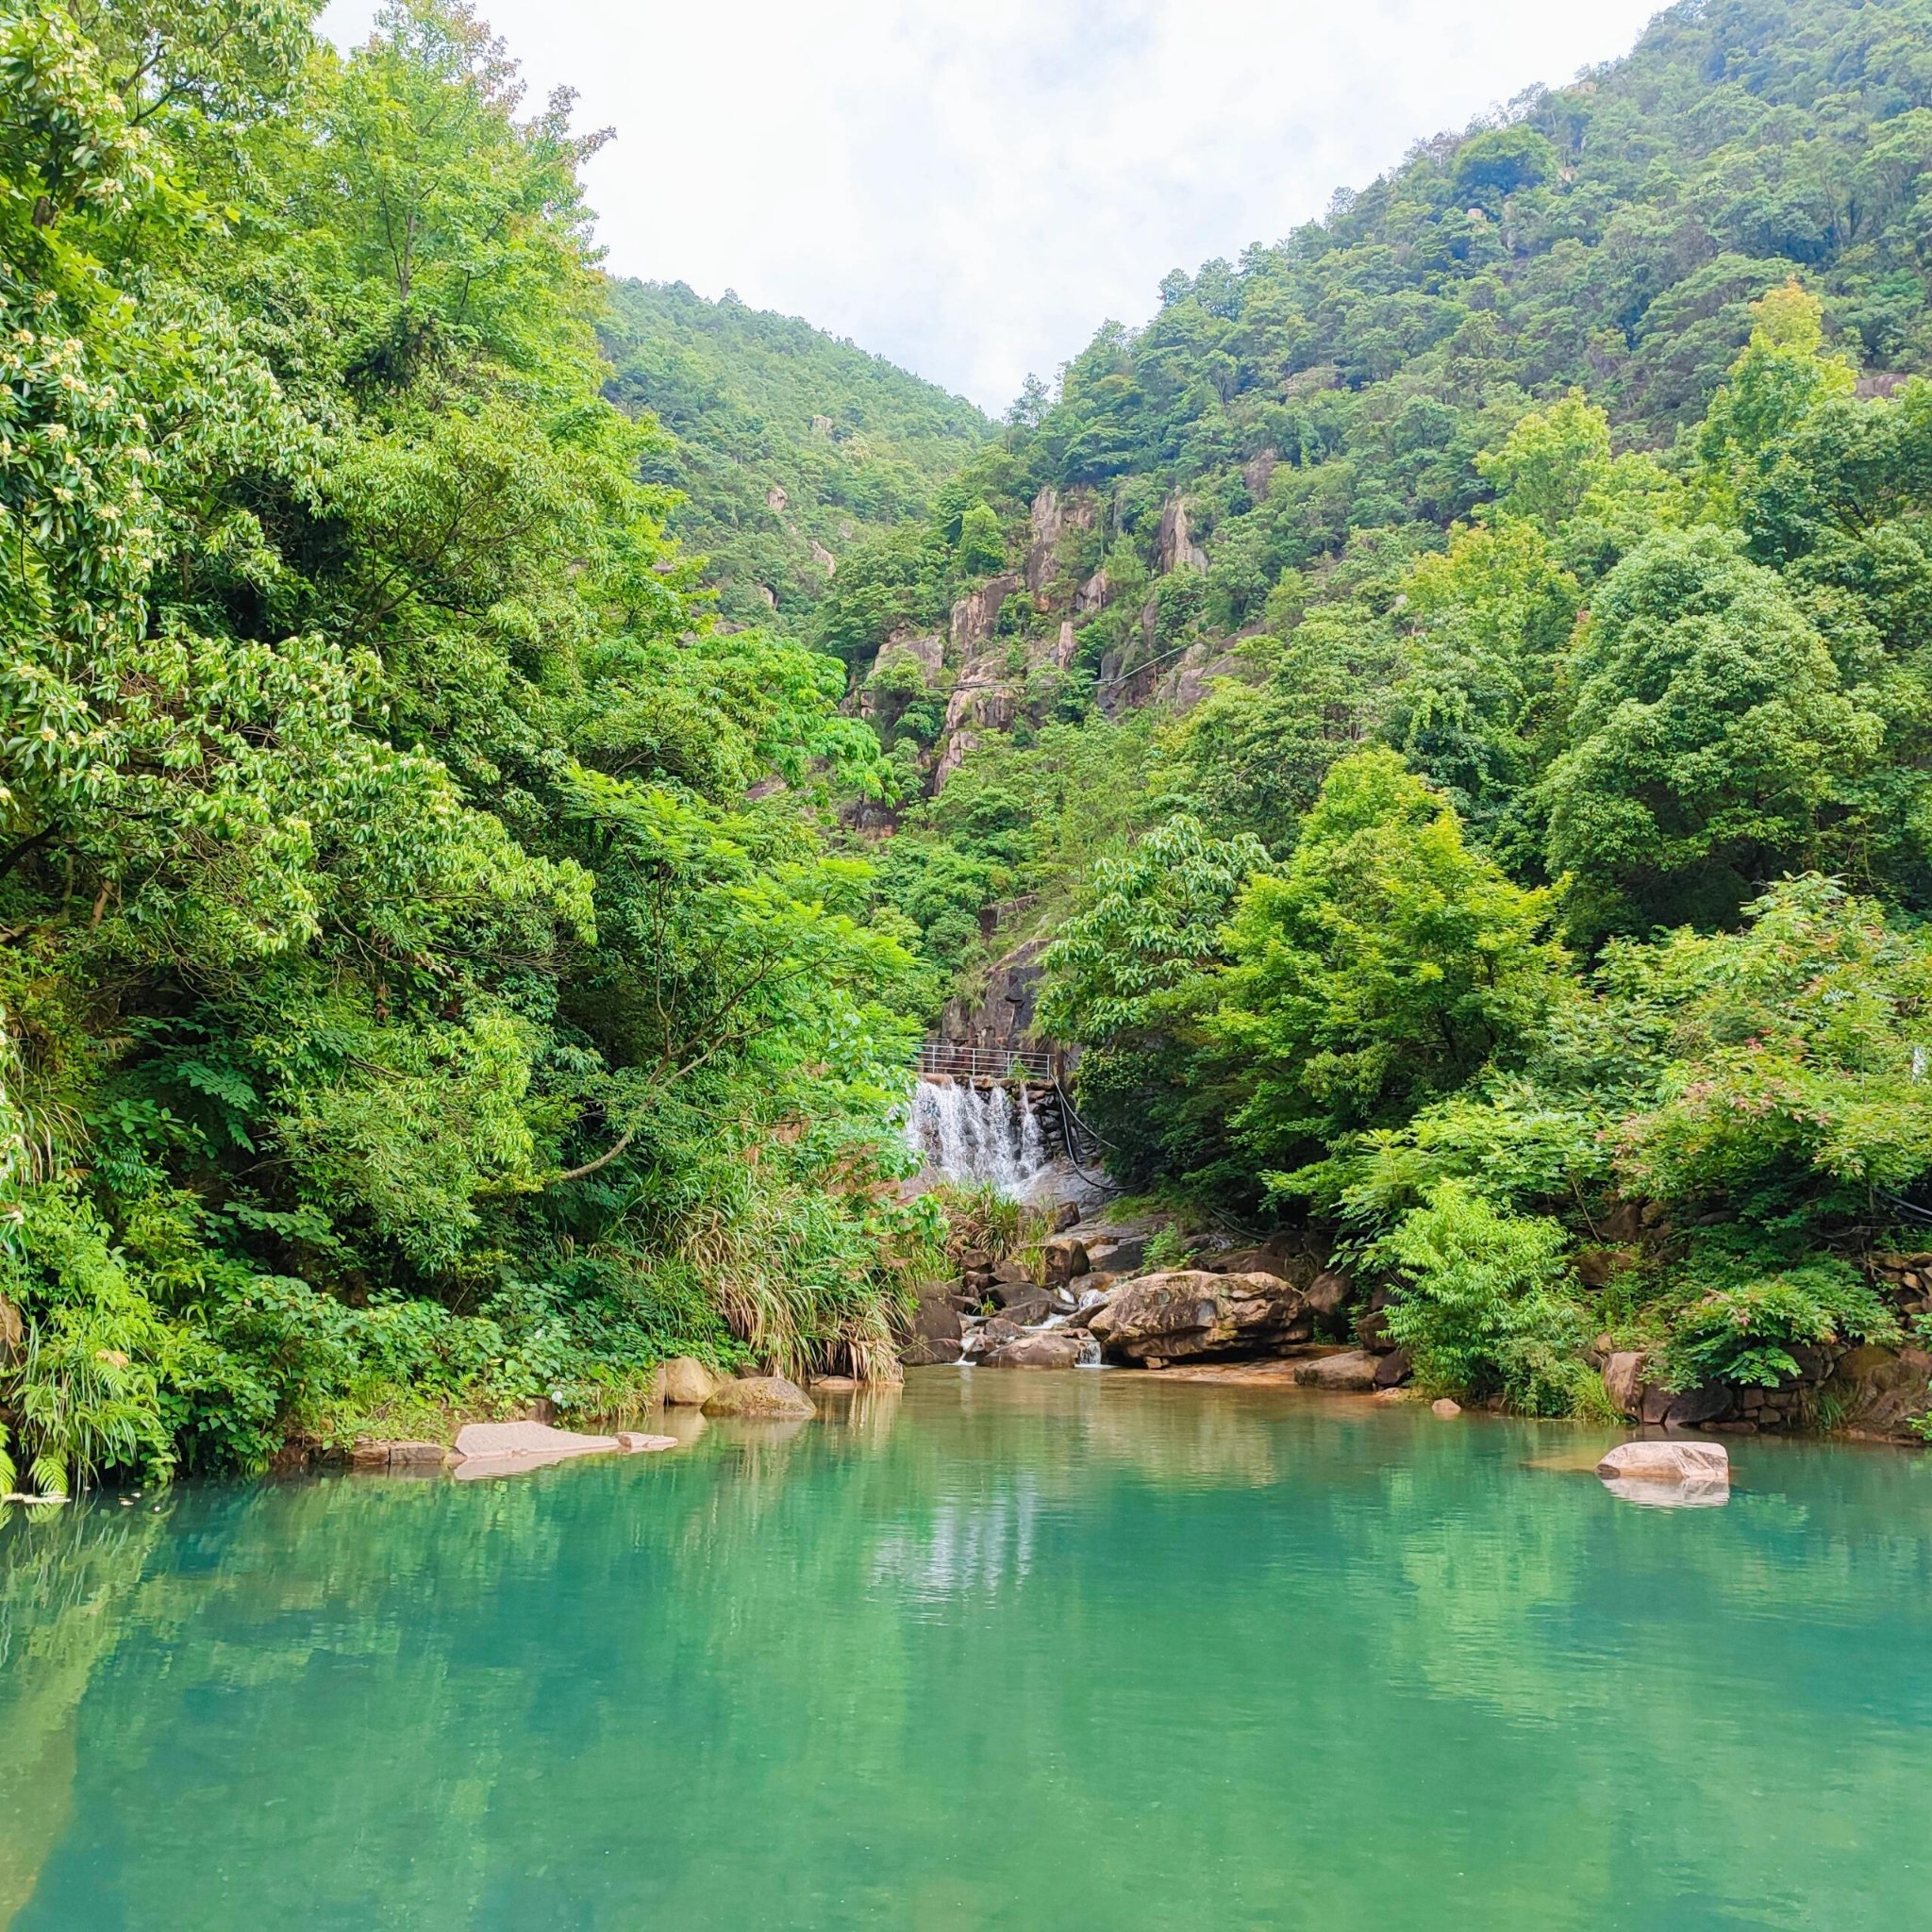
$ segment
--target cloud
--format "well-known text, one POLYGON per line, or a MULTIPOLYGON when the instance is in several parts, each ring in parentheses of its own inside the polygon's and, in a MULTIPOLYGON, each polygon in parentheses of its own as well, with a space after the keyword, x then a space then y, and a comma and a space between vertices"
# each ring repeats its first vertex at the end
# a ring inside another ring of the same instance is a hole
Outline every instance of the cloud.
MULTIPOLYGON (((1541 81, 1556 83, 1628 47, 1656 0, 981 0, 961 8, 924 0, 840 0, 814 8, 771 0, 709 0, 698 7, 607 0, 481 0, 539 96, 559 83, 580 90, 579 125, 614 125, 620 138, 591 164, 590 183, 611 268, 803 315, 997 410, 1033 369, 1049 375, 1108 317, 1137 322, 1152 310, 1160 275, 1285 233, 1323 211, 1337 186, 1364 186, 1412 144, 1541 81)), ((331 0, 321 25, 342 46, 368 32, 370 0, 331 0)))

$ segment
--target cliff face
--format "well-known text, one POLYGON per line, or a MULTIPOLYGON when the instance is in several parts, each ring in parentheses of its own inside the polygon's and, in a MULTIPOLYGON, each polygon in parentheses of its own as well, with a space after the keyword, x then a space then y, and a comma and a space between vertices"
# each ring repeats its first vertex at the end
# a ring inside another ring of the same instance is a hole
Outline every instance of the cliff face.
POLYGON ((936 1035, 941 1043, 1004 1056, 1026 1049, 1041 1050, 1033 1036, 1041 975, 1041 959, 1048 941, 1037 938, 1016 948, 989 968, 983 991, 974 999, 957 999, 944 1009, 936 1035))
POLYGON ((1024 552, 1015 556, 1013 567, 991 576, 952 603, 943 632, 900 630, 883 641, 858 692, 858 708, 875 723, 888 724, 911 702, 943 703, 941 723, 922 762, 927 792, 937 793, 969 756, 994 735, 1051 721, 1074 676, 1091 678, 1093 706, 1107 716, 1153 701, 1184 710, 1204 696, 1211 676, 1232 668, 1227 640, 1195 638, 1174 648, 1159 628, 1159 586, 1164 579, 1203 574, 1208 554, 1194 537, 1187 499, 1176 491, 1160 509, 1151 583, 1142 575, 1132 608, 1120 610, 1120 575, 1101 560, 1120 535, 1120 508, 1093 490, 1061 491, 1049 484, 1031 500, 1024 552))

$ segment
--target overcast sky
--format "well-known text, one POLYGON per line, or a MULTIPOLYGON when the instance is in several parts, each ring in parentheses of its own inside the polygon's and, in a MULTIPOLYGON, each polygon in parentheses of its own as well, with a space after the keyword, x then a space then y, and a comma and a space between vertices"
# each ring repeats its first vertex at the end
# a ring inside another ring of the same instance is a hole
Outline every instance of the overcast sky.
MULTIPOLYGON (((1557 83, 1628 48, 1657 0, 479 0, 524 66, 533 105, 558 83, 579 90, 579 126, 614 125, 619 138, 591 163, 589 177, 610 268, 801 315, 999 411, 1032 370, 1049 378, 1105 319, 1144 320, 1163 274, 1283 235, 1324 209, 1336 186, 1364 186, 1421 137, 1457 126, 1534 82, 1557 83)), ((375 0, 330 0, 322 25, 344 48, 367 35, 375 0)))

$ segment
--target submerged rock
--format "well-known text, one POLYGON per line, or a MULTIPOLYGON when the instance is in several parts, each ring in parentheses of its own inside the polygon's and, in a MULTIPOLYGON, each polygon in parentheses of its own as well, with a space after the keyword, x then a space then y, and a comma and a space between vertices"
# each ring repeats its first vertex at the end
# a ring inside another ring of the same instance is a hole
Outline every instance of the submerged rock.
POLYGON ((1136 1361, 1162 1361, 1237 1353, 1264 1353, 1308 1339, 1313 1324, 1305 1299, 1291 1285, 1276 1275, 1255 1273, 1221 1274, 1200 1270, 1174 1270, 1138 1276, 1120 1283, 1087 1324, 1108 1355, 1136 1361))
POLYGON ((708 1417, 730 1417, 757 1420, 805 1420, 816 1415, 815 1407, 804 1392, 785 1377, 774 1375, 739 1378, 722 1384, 702 1408, 708 1417))
POLYGON ((625 1453, 655 1453, 676 1449, 681 1446, 679 1438, 672 1435, 661 1435, 637 1431, 617 1431, 614 1440, 625 1453))
POLYGON ((1606 1478, 1602 1487, 1614 1497, 1640 1507, 1657 1508, 1714 1507, 1727 1503, 1731 1494, 1728 1481, 1711 1478, 1665 1483, 1636 1477, 1606 1478))
POLYGON ((656 1391, 658 1400, 665 1406, 701 1407, 718 1389, 720 1378, 702 1363, 690 1357, 677 1357, 665 1361, 658 1371, 656 1391))

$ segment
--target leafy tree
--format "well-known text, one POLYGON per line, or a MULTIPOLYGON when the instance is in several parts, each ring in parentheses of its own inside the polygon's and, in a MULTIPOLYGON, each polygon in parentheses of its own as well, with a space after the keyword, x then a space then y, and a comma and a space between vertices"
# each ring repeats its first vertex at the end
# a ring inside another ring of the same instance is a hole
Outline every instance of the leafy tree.
POLYGON ((1766 294, 1753 308, 1754 325, 1749 342, 1712 399, 1696 441, 1704 485, 1712 500, 1730 508, 1740 486, 1764 464, 1776 443, 1822 403, 1850 394, 1857 382, 1857 368, 1847 358, 1824 352, 1823 305, 1794 279, 1766 294))
POLYGON ((1175 815, 1127 850, 1094 866, 1083 906, 1063 923, 1042 959, 1046 977, 1039 1021, 1049 1035, 1082 1046, 1076 1087, 1085 1116, 1108 1143, 1109 1166, 1131 1184, 1179 1174, 1197 1186, 1224 1185, 1238 1170, 1224 1130, 1229 1086, 1215 1069, 1206 1027, 1216 997, 1215 977, 1227 961, 1224 927, 1237 898, 1252 878, 1270 869, 1266 850, 1253 838, 1215 841, 1194 819, 1175 815))
POLYGON ((1417 1106, 1525 1049, 1556 996, 1562 951, 1543 935, 1552 912, 1547 893, 1521 890, 1465 844, 1456 812, 1390 752, 1376 749, 1346 758, 1333 768, 1281 874, 1253 881, 1228 928, 1235 963, 1226 975, 1215 1025, 1222 1052, 1240 1064, 1250 1094, 1237 1122, 1243 1140, 1271 1168, 1315 1155, 1357 1132, 1403 1118, 1417 1106))
POLYGON ((1005 559, 1004 539, 996 513, 984 501, 972 506, 962 517, 958 546, 960 568, 971 575, 998 571, 1005 559))
POLYGON ((1824 643, 1774 576, 1743 559, 1734 541, 1712 529, 1654 537, 1605 579, 1568 672, 1575 693, 1568 745, 1542 781, 1549 810, 1548 860, 1553 873, 1573 873, 1569 920, 1584 939, 1684 922, 1723 924, 1778 874, 1808 865, 1830 845, 1833 795, 1877 743, 1878 721, 1843 689, 1824 643))

